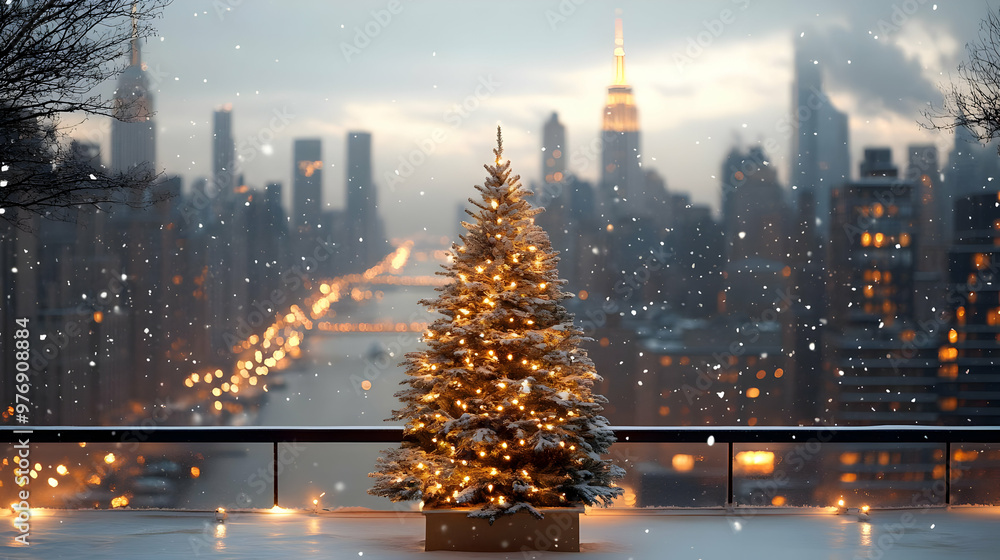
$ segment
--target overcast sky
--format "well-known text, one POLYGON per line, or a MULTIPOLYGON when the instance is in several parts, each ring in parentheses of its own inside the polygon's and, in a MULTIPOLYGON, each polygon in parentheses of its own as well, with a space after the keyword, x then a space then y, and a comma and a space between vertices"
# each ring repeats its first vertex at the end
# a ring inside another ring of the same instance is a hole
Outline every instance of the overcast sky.
MULTIPOLYGON (((720 162, 735 143, 776 142, 781 150, 769 154, 787 181, 790 140, 777 124, 790 113, 793 50, 796 43, 818 60, 824 71, 825 88, 836 106, 849 114, 853 171, 864 146, 890 145, 899 164, 909 143, 933 142, 948 151, 953 139, 921 130, 919 110, 941 100, 940 88, 952 78, 992 1, 857 0, 842 2, 740 0, 605 3, 595 0, 369 2, 351 1, 175 0, 156 24, 159 35, 142 46, 155 91, 158 166, 184 177, 185 189, 195 177, 210 175, 212 110, 232 103, 234 130, 247 183, 258 188, 275 179, 291 185, 291 142, 303 136, 323 139, 325 205, 343 209, 347 131, 366 130, 373 134, 373 172, 389 234, 402 235, 420 228, 451 235, 457 229, 455 204, 474 194, 473 185, 483 181, 498 122, 504 126, 506 155, 527 183, 540 179, 541 124, 556 110, 567 129, 567 150, 580 163, 571 170, 586 179, 596 179, 599 153, 591 150, 600 128, 607 86, 613 79, 613 21, 618 8, 624 21, 627 81, 633 86, 639 112, 643 161, 663 174, 671 191, 690 193, 694 201, 718 207, 720 162), (405 178, 390 188, 386 181, 421 144, 434 151, 405 178)), ((108 123, 88 121, 78 133, 107 143, 108 123)))

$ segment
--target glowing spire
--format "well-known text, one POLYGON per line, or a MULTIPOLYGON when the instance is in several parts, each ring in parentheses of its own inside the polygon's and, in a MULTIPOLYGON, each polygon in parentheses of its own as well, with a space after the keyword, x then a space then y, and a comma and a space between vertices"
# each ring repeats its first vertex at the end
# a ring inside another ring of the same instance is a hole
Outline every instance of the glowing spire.
POLYGON ((622 18, 616 18, 615 23, 615 46, 614 53, 616 65, 616 72, 614 85, 626 85, 625 76, 623 37, 622 22, 622 18))
POLYGON ((603 130, 617 132, 638 131, 638 122, 637 111, 631 88, 626 82, 625 77, 622 18, 615 18, 615 47, 614 52, 616 64, 616 72, 615 81, 608 88, 608 97, 603 118, 603 130))

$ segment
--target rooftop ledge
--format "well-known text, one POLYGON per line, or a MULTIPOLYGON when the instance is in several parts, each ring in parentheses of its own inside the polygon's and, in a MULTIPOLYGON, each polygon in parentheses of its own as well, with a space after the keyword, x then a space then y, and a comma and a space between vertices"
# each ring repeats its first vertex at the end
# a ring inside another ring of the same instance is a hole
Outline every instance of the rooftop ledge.
MULTIPOLYGON (((223 442, 246 443, 297 442, 359 443, 400 442, 403 426, 378 426, 67 426, 0 426, 0 441, 14 442, 28 432, 33 443, 76 442, 103 443, 134 442, 151 443, 178 442, 223 442)), ((984 426, 953 426, 882 425, 878 426, 689 426, 611 426, 619 442, 642 443, 695 443, 699 442, 740 443, 799 443, 810 438, 817 438, 824 442, 867 443, 920 443, 943 442, 1000 443, 1000 427, 984 426)))
MULTIPOLYGON (((280 509, 230 510, 224 523, 217 523, 215 512, 177 509, 31 509, 29 545, 18 543, 13 510, 0 510, 0 559, 170 558, 200 556, 211 558, 469 558, 664 558, 668 550, 670 558, 857 558, 917 560, 946 557, 995 559, 1000 546, 1000 506, 969 507, 950 505, 951 467, 960 468, 964 459, 951 457, 966 445, 1000 443, 1000 429, 992 427, 877 426, 873 427, 614 427, 619 442, 699 445, 700 453, 721 453, 720 471, 706 471, 705 476, 718 483, 718 499, 733 504, 747 475, 734 471, 735 451, 760 444, 809 444, 814 442, 852 444, 932 444, 942 449, 943 480, 949 485, 941 501, 925 500, 928 506, 914 509, 885 509, 875 499, 868 521, 860 520, 856 509, 837 515, 836 508, 736 507, 587 509, 580 522, 581 553, 557 553, 544 550, 527 550, 506 554, 423 552, 424 518, 418 511, 379 511, 354 507, 329 510, 280 509)), ((12 444, 29 437, 31 446, 42 450, 50 443, 200 443, 223 442, 264 444, 265 450, 273 446, 276 465, 278 445, 292 442, 343 443, 389 443, 401 441, 402 427, 179 427, 153 426, 91 427, 0 427, 0 437, 12 444)), ((273 469, 274 503, 279 503, 278 467, 273 469)), ((988 473, 976 483, 993 488, 996 479, 988 473)), ((691 479, 669 491, 691 490, 691 479)), ((816 468, 835 469, 835 465, 819 461, 816 468)), ((286 506, 300 501, 282 498, 286 506)))
POLYGON ((995 559, 1000 543, 1000 507, 947 508, 872 510, 867 523, 852 514, 838 515, 824 508, 783 508, 720 510, 590 510, 581 519, 581 553, 556 553, 543 550, 521 550, 510 553, 429 553, 423 551, 424 521, 419 512, 355 511, 320 512, 282 511, 232 512, 224 523, 215 522, 214 512, 141 510, 33 510, 29 546, 14 542, 15 531, 7 529, 0 544, 0 557, 7 559, 113 559, 198 557, 213 558, 349 558, 376 559, 577 558, 582 559, 743 558, 793 559, 812 558, 846 559, 867 558, 920 560, 934 558, 995 559))

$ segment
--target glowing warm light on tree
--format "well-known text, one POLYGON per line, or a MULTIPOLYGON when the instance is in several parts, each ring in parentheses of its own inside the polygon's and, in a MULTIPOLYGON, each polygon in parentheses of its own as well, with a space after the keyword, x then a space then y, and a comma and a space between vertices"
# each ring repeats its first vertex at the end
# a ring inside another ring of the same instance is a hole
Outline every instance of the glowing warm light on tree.
POLYGON ((473 507, 472 516, 490 518, 523 510, 541 516, 537 508, 608 504, 623 492, 613 482, 625 472, 600 457, 616 439, 601 413, 604 397, 592 393, 593 384, 600 379, 585 350, 581 348, 582 334, 561 302, 574 296, 559 289, 566 282, 558 277, 557 258, 546 233, 533 222, 539 211, 526 202, 527 193, 502 157, 502 145, 498 127, 496 164, 484 166, 489 174, 483 186, 476 186, 483 199, 470 201, 475 207, 461 244, 453 244, 444 276, 451 279, 436 299, 420 302, 443 316, 429 326, 423 340, 426 349, 406 355, 407 388, 397 394, 403 404, 391 419, 407 421, 401 448, 384 451, 372 476, 376 481, 370 493, 396 501, 415 500, 427 508, 473 507), (531 253, 533 258, 522 262, 518 257, 531 253))

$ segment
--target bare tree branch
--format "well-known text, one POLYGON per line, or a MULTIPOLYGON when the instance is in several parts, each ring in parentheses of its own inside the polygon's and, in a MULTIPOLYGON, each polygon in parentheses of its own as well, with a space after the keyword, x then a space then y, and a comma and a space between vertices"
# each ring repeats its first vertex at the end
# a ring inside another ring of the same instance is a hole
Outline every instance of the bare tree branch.
POLYGON ((978 41, 965 44, 969 59, 958 66, 958 82, 950 84, 945 91, 943 106, 923 112, 926 121, 920 124, 926 128, 934 130, 953 130, 966 127, 979 141, 987 142, 1000 136, 1000 13, 991 11, 981 23, 978 41))
POLYGON ((66 219, 74 213, 61 211, 83 205, 95 205, 110 209, 111 205, 147 206, 157 201, 150 191, 159 174, 147 169, 138 169, 118 174, 99 168, 75 155, 61 119, 69 112, 113 118, 131 114, 127 106, 115 108, 115 99, 93 93, 98 86, 119 76, 127 67, 133 36, 142 39, 156 34, 150 23, 161 15, 169 0, 14 0, 0 2, 0 218, 25 229, 33 214, 52 219, 66 219))

